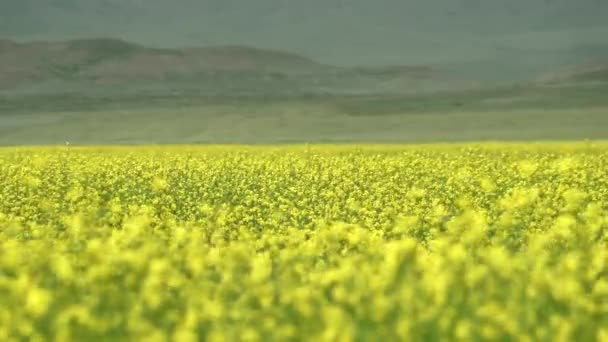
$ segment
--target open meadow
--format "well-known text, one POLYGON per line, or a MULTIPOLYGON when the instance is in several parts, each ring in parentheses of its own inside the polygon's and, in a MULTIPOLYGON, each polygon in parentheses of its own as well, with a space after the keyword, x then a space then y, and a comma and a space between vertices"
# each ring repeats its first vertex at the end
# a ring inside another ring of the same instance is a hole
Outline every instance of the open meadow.
POLYGON ((221 144, 380 143, 413 143, 456 142, 497 140, 501 141, 608 140, 608 82, 588 85, 541 87, 523 86, 420 94, 348 96, 344 95, 288 96, 268 94, 264 96, 203 96, 199 94, 130 94, 114 93, 103 95, 98 94, 0 95, 0 145, 59 145, 68 141, 75 145, 221 144))
POLYGON ((183 146, 109 147, 5 147, 0 150, 0 341, 32 340, 247 341, 360 341, 393 340, 608 341, 608 143, 591 141, 576 143, 507 143, 410 145, 183 146))

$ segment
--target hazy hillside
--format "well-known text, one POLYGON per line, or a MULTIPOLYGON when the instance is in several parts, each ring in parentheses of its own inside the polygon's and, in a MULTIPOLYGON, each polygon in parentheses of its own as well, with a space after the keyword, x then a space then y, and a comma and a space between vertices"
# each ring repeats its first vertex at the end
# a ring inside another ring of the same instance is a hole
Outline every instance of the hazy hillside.
POLYGON ((598 82, 603 83, 608 83, 608 59, 579 64, 556 70, 553 72, 547 73, 540 78, 540 83, 557 84, 580 83, 594 83, 598 82))
POLYGON ((341 67, 320 64, 309 58, 287 52, 242 46, 219 46, 195 48, 152 48, 116 39, 82 39, 59 42, 42 42, 22 43, 6 40, 0 41, 0 87, 6 91, 17 89, 45 93, 44 86, 56 92, 75 88, 82 92, 94 92, 105 86, 114 87, 115 91, 126 92, 132 87, 157 88, 157 92, 162 93, 197 91, 202 94, 263 93, 267 94, 310 93, 406 93, 471 86, 470 82, 450 78, 429 66, 341 67))
POLYGON ((211 45, 246 45, 290 51, 310 56, 324 63, 344 65, 369 64, 448 64, 461 69, 473 70, 486 77, 496 79, 523 78, 530 72, 543 71, 571 62, 582 54, 589 58, 598 52, 585 48, 589 46, 606 47, 608 34, 608 2, 603 0, 379 0, 375 1, 363 0, 204 0, 2 0, 0 4, 0 36, 22 39, 54 39, 99 37, 118 37, 148 45, 171 47, 211 45))

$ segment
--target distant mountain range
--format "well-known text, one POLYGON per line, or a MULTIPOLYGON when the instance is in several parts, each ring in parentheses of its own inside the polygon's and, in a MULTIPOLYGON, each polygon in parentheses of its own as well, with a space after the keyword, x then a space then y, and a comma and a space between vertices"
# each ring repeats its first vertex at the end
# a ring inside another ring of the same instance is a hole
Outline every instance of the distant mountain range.
POLYGON ((429 66, 340 67, 322 64, 303 56, 286 52, 242 46, 219 46, 195 48, 152 48, 118 39, 81 39, 57 42, 34 42, 22 43, 11 40, 0 40, 0 87, 7 89, 43 89, 46 84, 48 91, 70 88, 88 88, 92 91, 101 87, 120 89, 156 87, 165 91, 199 91, 203 93, 265 93, 272 94, 295 93, 406 93, 466 86, 471 84, 447 76, 429 66))
POLYGON ((113 37, 157 47, 244 45, 290 51, 310 56, 321 62, 340 65, 431 64, 479 67, 480 73, 496 79, 514 78, 514 70, 542 71, 572 61, 582 55, 594 57, 590 46, 605 49, 608 44, 608 0, 313 0, 4 0, 0 3, 0 37, 22 40, 56 40, 98 37, 113 37))
POLYGON ((243 46, 228 46, 181 49, 155 49, 117 39, 84 39, 62 42, 47 42, 19 43, 9 40, 0 41, 0 60, 2 64, 0 74, 3 78, 13 75, 17 81, 30 77, 34 79, 45 79, 50 78, 98 80, 111 79, 121 80, 136 79, 168 78, 175 76, 211 71, 257 72, 282 73, 311 72, 323 67, 310 59, 289 53, 259 49, 243 46))

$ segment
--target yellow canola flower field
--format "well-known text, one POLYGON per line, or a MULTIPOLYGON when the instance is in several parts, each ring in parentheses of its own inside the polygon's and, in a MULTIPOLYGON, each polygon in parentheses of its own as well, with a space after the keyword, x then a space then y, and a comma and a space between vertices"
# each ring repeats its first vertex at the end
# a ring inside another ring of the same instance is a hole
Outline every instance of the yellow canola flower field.
POLYGON ((571 143, 432 145, 412 146, 263 146, 67 147, 9 147, 0 149, 0 341, 379 341, 386 340, 453 341, 608 341, 608 144, 600 142, 571 143))

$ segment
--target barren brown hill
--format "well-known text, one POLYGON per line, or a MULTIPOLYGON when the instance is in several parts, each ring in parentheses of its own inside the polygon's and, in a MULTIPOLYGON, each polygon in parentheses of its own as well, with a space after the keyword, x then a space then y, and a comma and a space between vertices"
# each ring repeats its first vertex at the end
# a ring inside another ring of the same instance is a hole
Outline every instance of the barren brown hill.
POLYGON ((298 73, 318 71, 323 66, 307 58, 284 52, 258 49, 244 46, 223 46, 204 48, 174 49, 154 49, 115 39, 89 39, 63 42, 47 42, 19 43, 8 40, 0 40, 0 82, 18 82, 42 80, 53 78, 68 79, 109 80, 158 79, 213 71, 298 73))
POLYGON ((119 85, 149 88, 178 90, 191 89, 201 93, 263 93, 267 94, 288 93, 329 93, 352 94, 381 93, 407 93, 469 86, 458 79, 453 79, 431 67, 399 65, 372 67, 340 67, 321 64, 309 58, 292 53, 244 46, 218 46, 176 49, 152 48, 117 39, 83 39, 60 42, 17 42, 9 40, 0 40, 0 89, 9 89, 54 91, 63 87, 92 91, 97 88, 92 85, 119 85))

